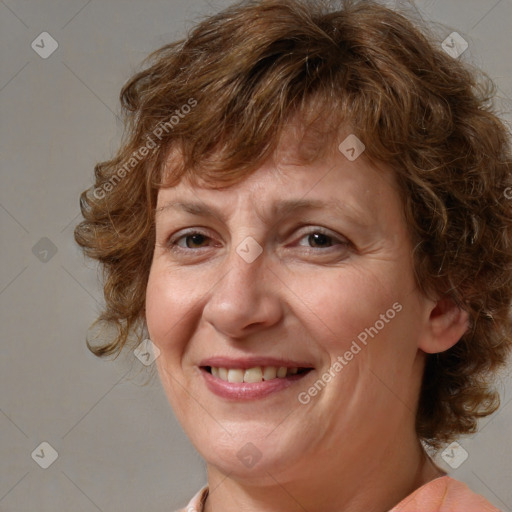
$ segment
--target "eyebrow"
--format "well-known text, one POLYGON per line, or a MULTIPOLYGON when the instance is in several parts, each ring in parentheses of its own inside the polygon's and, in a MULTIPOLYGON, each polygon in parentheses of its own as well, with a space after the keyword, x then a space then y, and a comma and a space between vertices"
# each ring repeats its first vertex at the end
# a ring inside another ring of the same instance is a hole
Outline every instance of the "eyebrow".
MULTIPOLYGON (((351 212, 339 202, 335 200, 326 201, 309 199, 291 199, 289 200, 283 200, 273 204, 270 214, 272 218, 281 218, 307 210, 331 209, 336 213, 342 216, 347 217, 355 223, 362 225, 368 225, 368 221, 350 207, 351 212)), ((169 210, 180 210, 193 215, 219 218, 224 224, 227 220, 224 213, 201 202, 168 201, 162 206, 155 210, 156 215, 169 210)))

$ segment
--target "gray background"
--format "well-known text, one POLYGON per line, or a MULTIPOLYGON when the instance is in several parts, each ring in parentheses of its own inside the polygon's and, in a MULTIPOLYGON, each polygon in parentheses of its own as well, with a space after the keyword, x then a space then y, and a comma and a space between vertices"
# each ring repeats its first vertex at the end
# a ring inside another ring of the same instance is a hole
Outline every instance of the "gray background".
MULTIPOLYGON (((96 359, 87 349, 83 340, 98 312, 102 300, 95 265, 84 260, 71 235, 79 218, 78 194, 92 183, 93 164, 112 155, 120 138, 121 126, 117 118, 119 88, 150 51, 183 35, 201 16, 228 5, 230 1, 178 0, 88 0, 0 0, 1 42, 0 117, 0 152, 2 164, 0 207, 2 265, 0 272, 1 334, 0 367, 0 511, 172 511, 185 503, 205 482, 204 466, 175 420, 157 378, 129 352, 113 362, 96 359), (44 60, 30 46, 41 32, 48 31, 60 46, 53 54, 44 60), (48 469, 41 468, 30 455, 45 440, 58 452, 58 457, 48 469)), ((439 30, 439 43, 455 29, 470 43, 463 57, 486 69, 499 86, 498 105, 508 122, 512 108, 512 0, 418 1, 418 14, 449 26, 439 30)), ((511 382, 509 369, 502 378, 503 404, 501 411, 481 423, 481 433, 459 440, 470 457, 454 471, 441 458, 438 463, 503 510, 512 511, 511 382)))

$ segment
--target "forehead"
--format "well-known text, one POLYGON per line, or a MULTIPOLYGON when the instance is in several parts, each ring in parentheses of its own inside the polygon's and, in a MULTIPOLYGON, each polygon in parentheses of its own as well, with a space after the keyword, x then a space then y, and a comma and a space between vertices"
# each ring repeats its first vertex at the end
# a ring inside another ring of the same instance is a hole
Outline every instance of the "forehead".
POLYGON ((235 185, 206 186, 184 177, 180 183, 173 187, 161 188, 158 195, 157 218, 167 212, 184 212, 193 214, 220 217, 224 221, 244 211, 251 211, 261 218, 269 220, 282 215, 324 209, 334 214, 347 216, 361 224, 371 224, 386 211, 391 214, 390 207, 398 211, 401 206, 393 174, 389 169, 377 167, 362 156, 351 162, 337 148, 310 163, 301 162, 294 151, 293 140, 281 145, 279 150, 266 162, 235 185))

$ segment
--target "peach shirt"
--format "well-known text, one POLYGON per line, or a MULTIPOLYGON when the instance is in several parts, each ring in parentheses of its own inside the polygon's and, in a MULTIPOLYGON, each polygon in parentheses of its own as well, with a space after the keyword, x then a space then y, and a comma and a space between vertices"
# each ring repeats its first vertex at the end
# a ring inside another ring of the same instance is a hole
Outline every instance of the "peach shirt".
MULTIPOLYGON (((467 485, 448 476, 444 476, 435 479, 423 485, 392 508, 389 512, 502 512, 492 505, 482 496, 471 491, 467 485)), ((208 487, 206 486, 197 493, 187 506, 177 512, 203 512, 203 505, 208 493, 208 487)))

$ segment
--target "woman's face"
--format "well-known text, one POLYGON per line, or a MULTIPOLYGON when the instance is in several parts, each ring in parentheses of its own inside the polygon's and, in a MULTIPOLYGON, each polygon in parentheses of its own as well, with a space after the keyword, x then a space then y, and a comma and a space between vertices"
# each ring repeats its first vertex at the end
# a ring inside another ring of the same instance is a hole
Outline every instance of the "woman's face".
POLYGON ((289 140, 281 153, 239 184, 222 190, 193 187, 186 182, 159 191, 156 219, 156 245, 147 289, 146 318, 150 336, 161 352, 156 361, 163 386, 181 424, 210 467, 245 478, 280 474, 281 481, 310 472, 315 465, 320 472, 343 461, 355 470, 369 452, 377 465, 387 450, 397 449, 414 437, 414 412, 421 381, 423 353, 418 350, 433 304, 420 293, 413 282, 412 250, 392 172, 372 168, 362 155, 352 162, 337 150, 319 162, 304 166, 285 158, 294 152, 294 142, 289 140))

